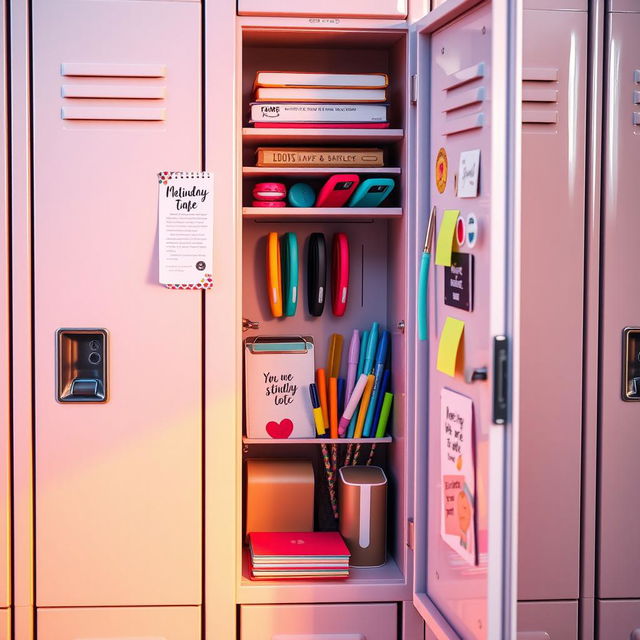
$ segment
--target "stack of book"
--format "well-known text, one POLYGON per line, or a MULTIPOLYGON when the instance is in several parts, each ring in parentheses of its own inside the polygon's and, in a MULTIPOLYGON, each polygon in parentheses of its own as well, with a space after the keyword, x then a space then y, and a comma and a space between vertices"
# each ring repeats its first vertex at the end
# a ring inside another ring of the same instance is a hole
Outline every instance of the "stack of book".
POLYGON ((388 76, 382 73, 349 74, 343 73, 283 72, 257 72, 254 84, 254 100, 251 104, 251 123, 256 127, 344 128, 385 128, 389 127, 387 97, 388 76))
POLYGON ((347 578, 349 574, 349 563, 350 553, 341 535, 336 532, 284 532, 255 532, 249 534, 251 579, 326 579, 347 578))

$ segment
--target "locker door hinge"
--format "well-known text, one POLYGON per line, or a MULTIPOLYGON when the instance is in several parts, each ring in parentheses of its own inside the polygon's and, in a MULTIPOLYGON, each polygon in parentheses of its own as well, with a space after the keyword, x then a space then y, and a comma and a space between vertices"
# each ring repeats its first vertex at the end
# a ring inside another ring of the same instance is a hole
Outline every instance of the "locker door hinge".
POLYGON ((492 420, 494 424, 505 424, 508 416, 508 342, 506 336, 495 336, 493 342, 493 387, 492 420))
POLYGON ((407 538, 406 543, 410 550, 414 550, 414 521, 411 517, 407 522, 407 538))
POLYGON ((410 80, 410 104, 417 104, 418 94, 418 78, 417 74, 412 74, 410 80))

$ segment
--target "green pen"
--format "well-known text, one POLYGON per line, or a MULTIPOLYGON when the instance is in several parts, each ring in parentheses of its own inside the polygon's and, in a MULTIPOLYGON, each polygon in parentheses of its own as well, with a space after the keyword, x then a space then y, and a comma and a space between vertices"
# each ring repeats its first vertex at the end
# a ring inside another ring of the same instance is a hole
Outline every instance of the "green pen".
POLYGON ((381 412, 375 436, 376 438, 380 438, 385 437, 386 433, 387 425, 390 413, 393 397, 393 393, 387 392, 385 394, 381 412))

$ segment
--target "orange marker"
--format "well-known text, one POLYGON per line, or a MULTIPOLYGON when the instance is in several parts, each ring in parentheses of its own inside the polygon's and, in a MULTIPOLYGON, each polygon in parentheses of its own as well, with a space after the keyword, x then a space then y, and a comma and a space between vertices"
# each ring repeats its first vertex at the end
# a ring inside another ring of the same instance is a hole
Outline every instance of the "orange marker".
POLYGON ((329 377, 329 406, 330 428, 330 438, 338 438, 338 403, 337 380, 335 377, 329 377))
POLYGON ((316 382, 320 404, 322 411, 325 428, 329 425, 329 416, 327 398, 327 387, 325 370, 322 368, 316 370, 316 382))
POLYGON ((374 375, 370 374, 368 376, 366 385, 363 393, 355 429, 354 436, 356 438, 361 438, 362 436, 363 428, 372 391, 375 379, 374 375))

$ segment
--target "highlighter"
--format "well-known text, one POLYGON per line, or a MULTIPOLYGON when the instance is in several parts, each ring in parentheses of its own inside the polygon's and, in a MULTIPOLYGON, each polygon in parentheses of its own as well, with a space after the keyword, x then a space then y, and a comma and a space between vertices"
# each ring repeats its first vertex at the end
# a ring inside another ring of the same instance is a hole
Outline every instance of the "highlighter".
POLYGON ((373 387, 375 376, 371 374, 368 376, 361 403, 355 430, 354 435, 355 438, 361 438, 362 436, 365 419, 369 404, 373 387))
POLYGON ((391 372, 388 368, 384 372, 379 392, 376 403, 374 416, 373 423, 374 428, 378 425, 382 409, 385 394, 389 391, 391 372))
POLYGON ((343 343, 343 336, 339 334, 332 334, 330 341, 327 369, 327 375, 330 377, 339 377, 341 362, 343 343))
POLYGON ((320 405, 322 412, 325 428, 329 427, 329 417, 327 397, 327 387, 325 370, 321 368, 316 370, 316 381, 320 405))
POLYGON ((379 324, 377 322, 373 322, 369 335, 368 343, 365 358, 363 372, 368 374, 372 372, 373 370, 376 352, 378 337, 379 324))
POLYGON ((310 395, 312 406, 312 411, 318 437, 326 437, 324 422, 316 385, 312 382, 309 386, 310 395))
POLYGON ((342 415, 344 409, 346 398, 346 382, 344 378, 338 378, 337 381, 338 405, 338 415, 342 415))
POLYGON ((376 433, 376 438, 381 438, 386 436, 387 425, 391 408, 393 397, 392 393, 386 392, 383 403, 379 422, 378 423, 376 433))
POLYGON ((360 347, 360 336, 359 332, 356 328, 353 332, 349 345, 348 358, 348 364, 346 386, 346 398, 349 398, 355 385, 360 347))
POLYGON ((272 232, 268 234, 267 245, 267 283, 268 297, 272 315, 275 317, 282 317, 283 313, 282 307, 281 268, 280 250, 277 232, 272 232))
POLYGON ((372 392, 371 399, 367 413, 363 430, 364 437, 370 437, 373 425, 376 404, 378 395, 380 391, 390 338, 390 332, 384 331, 379 342, 375 362, 375 382, 372 392))
POLYGON ((361 398, 368 380, 368 376, 365 374, 361 374, 347 403, 339 423, 339 435, 344 435, 353 417, 361 398))
POLYGON ((337 382, 337 378, 333 377, 329 377, 329 413, 330 435, 331 438, 338 438, 338 403, 337 382))
POLYGON ((283 310, 283 315, 287 317, 294 316, 296 312, 298 291, 298 246, 296 234, 291 232, 284 234, 281 240, 281 259, 283 310))
MULTIPOLYGON (((362 335, 360 343, 360 350, 356 377, 358 381, 362 373, 364 373, 364 365, 366 357, 366 352, 368 345, 369 335, 369 331, 365 330, 362 335)), ((347 432, 347 438, 353 438, 357 419, 357 414, 352 416, 347 432)))

